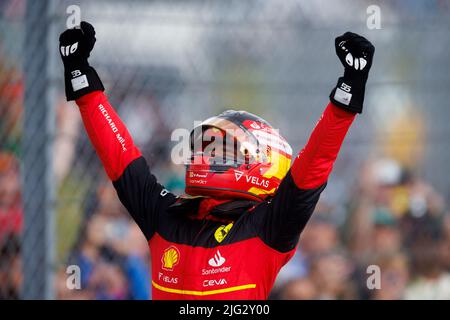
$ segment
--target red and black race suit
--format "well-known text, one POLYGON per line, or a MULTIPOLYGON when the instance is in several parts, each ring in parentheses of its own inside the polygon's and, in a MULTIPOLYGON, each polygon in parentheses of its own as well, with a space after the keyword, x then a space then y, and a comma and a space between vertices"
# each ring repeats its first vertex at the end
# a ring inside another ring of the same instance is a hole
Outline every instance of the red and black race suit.
POLYGON ((272 198, 263 202, 256 202, 240 200, 225 202, 201 198, 187 199, 177 197, 164 188, 150 171, 146 162, 132 140, 126 128, 102 92, 98 91, 86 95, 77 100, 86 130, 116 190, 121 201, 147 238, 151 254, 152 280, 152 295, 154 299, 267 299, 279 270, 293 255, 301 233, 313 212, 320 195, 324 188, 341 145, 355 115, 330 103, 319 120, 307 144, 295 160, 293 165, 272 198))

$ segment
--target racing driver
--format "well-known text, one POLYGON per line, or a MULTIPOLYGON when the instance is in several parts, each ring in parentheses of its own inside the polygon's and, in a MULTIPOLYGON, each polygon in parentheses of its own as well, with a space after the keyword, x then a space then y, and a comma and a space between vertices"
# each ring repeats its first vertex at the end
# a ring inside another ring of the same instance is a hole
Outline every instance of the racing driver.
POLYGON ((120 199, 147 239, 151 255, 152 295, 154 299, 267 299, 280 268, 293 256, 301 233, 312 214, 326 183, 345 136, 357 113, 362 113, 366 82, 374 54, 374 47, 365 37, 349 32, 335 38, 335 50, 345 72, 329 95, 330 100, 305 146, 291 164, 292 150, 284 138, 266 121, 248 112, 229 110, 206 120, 192 130, 189 143, 191 155, 186 165, 185 194, 178 197, 163 187, 152 173, 122 121, 109 103, 99 76, 88 60, 96 40, 94 27, 83 20, 79 27, 64 31, 60 36, 60 54, 64 65, 65 89, 67 101, 76 100, 86 131, 120 199))

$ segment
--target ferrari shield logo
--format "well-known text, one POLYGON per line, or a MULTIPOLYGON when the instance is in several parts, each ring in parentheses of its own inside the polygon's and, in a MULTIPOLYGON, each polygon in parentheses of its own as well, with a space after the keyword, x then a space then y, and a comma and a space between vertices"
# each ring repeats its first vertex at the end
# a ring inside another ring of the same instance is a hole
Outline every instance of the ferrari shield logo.
POLYGON ((231 223, 227 225, 221 225, 215 232, 214 236, 217 241, 217 242, 221 243, 227 235, 230 229, 232 228, 233 224, 234 223, 231 223))

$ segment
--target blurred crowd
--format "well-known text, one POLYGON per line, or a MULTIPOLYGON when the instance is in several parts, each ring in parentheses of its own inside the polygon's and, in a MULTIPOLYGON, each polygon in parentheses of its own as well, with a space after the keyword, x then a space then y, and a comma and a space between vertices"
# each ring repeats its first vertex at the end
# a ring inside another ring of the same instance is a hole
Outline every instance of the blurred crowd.
MULTIPOLYGON (((279 299, 450 299, 450 216, 447 194, 442 195, 413 167, 405 166, 391 158, 377 157, 366 161, 354 174, 354 184, 344 184, 350 196, 333 203, 322 198, 302 235, 295 256, 280 272, 270 298, 279 299)), ((151 299, 150 256, 145 238, 120 203, 83 131, 77 109, 68 105, 62 95, 57 103, 54 171, 57 196, 55 208, 56 233, 55 299, 151 299), (80 266, 80 289, 70 290, 67 269, 71 265, 80 266)), ((16 24, 17 32, 9 32, 0 24, 0 148, 0 299, 19 299, 23 281, 21 248, 24 220, 22 205, 20 158, 26 150, 20 150, 21 122, 23 107, 23 83, 14 49, 4 57, 5 48, 13 48, 20 43, 15 37, 23 28, 16 24)), ((104 77, 112 80, 110 98, 113 105, 120 106, 119 111, 154 172, 167 189, 178 194, 183 192, 183 167, 171 165, 169 140, 172 128, 162 101, 179 87, 166 70, 158 70, 164 76, 149 77, 155 70, 127 71, 113 59, 112 68, 117 74, 104 77), (161 86, 159 94, 150 91, 157 84, 161 86)), ((218 30, 224 30, 245 54, 255 51, 259 58, 272 56, 277 68, 285 62, 288 67, 280 67, 284 85, 295 87, 297 83, 283 73, 292 68, 292 62, 303 64, 300 60, 287 59, 288 53, 296 58, 298 51, 305 51, 305 43, 290 49, 257 52, 249 38, 237 38, 238 28, 233 27, 233 32, 226 32, 225 24, 220 22, 218 30)), ((216 43, 215 48, 190 56, 185 49, 179 50, 190 66, 201 73, 210 68, 205 57, 216 51, 218 65, 235 58, 216 43), (201 68, 195 63, 201 60, 201 68)), ((410 2, 394 1, 400 12, 408 10, 415 14, 425 12, 428 7, 438 12, 448 7, 447 1, 414 1, 410 2)), ((24 0, 0 1, 2 18, 19 21, 24 12, 24 0)), ((391 64, 401 66, 400 79, 405 77, 404 70, 422 70, 404 56, 409 49, 388 54, 397 57, 391 64), (405 67, 404 60, 413 65, 405 67)), ((210 87, 194 82, 193 101, 200 107, 210 103, 213 98, 200 99, 210 87)), ((316 23, 321 24, 317 8, 322 3, 304 1, 306 15, 313 17, 316 23)), ((427 80, 412 88, 445 93, 445 88, 427 80)), ((298 108, 297 92, 287 98, 284 86, 279 88, 282 105, 289 102, 298 108)), ((438 96, 447 101, 446 95, 442 94, 426 100, 425 108, 431 109, 438 96)), ((437 53, 428 57, 446 59, 445 42, 437 53)), ((420 33, 420 39, 427 40, 434 29, 428 33, 420 33)), ((323 15, 325 22, 336 15, 334 10, 329 10, 330 17, 323 15)), ((268 33, 276 39, 282 27, 268 33)), ((436 70, 427 65, 423 68, 430 71, 434 80, 436 70)), ((198 48, 199 40, 192 41, 188 35, 188 43, 198 48)), ((266 94, 268 87, 263 86, 264 100, 273 101, 266 94)), ((239 94, 249 89, 238 82, 239 94)), ((128 54, 129 47, 123 46, 131 60, 137 57, 128 54)), ((317 67, 314 71, 317 78, 322 77, 317 67)), ((447 63, 438 68, 446 72, 447 63)), ((324 38, 318 38, 314 45, 320 44, 324 38)), ((395 93, 402 87, 393 86, 395 93)), ((140 52, 142 43, 135 46, 140 52)), ((312 100, 305 100, 303 108, 312 100)), ((410 35, 409 27, 403 33, 410 35)), ((263 36, 256 32, 255 38, 263 36)), ((422 45, 427 50, 432 46, 422 45)), ((435 65, 441 66, 438 59, 435 65)))
POLYGON ((23 219, 21 201, 21 187, 19 171, 19 162, 18 158, 20 141, 20 121, 22 113, 22 101, 23 87, 20 72, 9 64, 7 60, 2 56, 0 51, 0 299, 18 299, 20 284, 22 280, 20 260, 20 239, 23 223, 23 219))
POLYGON ((359 173, 357 183, 350 187, 352 195, 343 207, 339 208, 320 202, 312 218, 301 237, 299 247, 292 261, 282 270, 273 293, 273 298, 282 299, 450 299, 450 216, 446 211, 444 199, 432 186, 390 159, 377 159, 372 161, 367 161, 359 173), (373 277, 379 275, 379 280, 373 277))
MULTIPOLYGON (((313 216, 304 231, 294 257, 281 271, 271 295, 271 299, 450 299, 450 217, 444 197, 412 170, 389 158, 368 159, 355 175, 355 182, 348 187, 350 196, 335 203, 327 202, 326 197, 320 201, 313 216), (378 281, 373 279, 374 270, 380 270, 378 281)), ((57 111, 57 130, 55 166, 56 183, 59 194, 57 242, 66 244, 58 255, 55 287, 56 299, 151 299, 150 257, 146 240, 117 198, 115 190, 104 174, 94 152, 83 133, 76 107, 71 108, 61 99, 57 111), (68 290, 68 274, 66 268, 70 265, 80 266, 80 290, 68 290), (76 197, 80 205, 74 209, 63 202, 76 197), (75 196, 67 185, 74 185, 75 196), (76 158, 77 153, 83 153, 83 158, 76 158), (69 196, 64 195, 63 189, 68 189, 69 196), (86 175, 79 179, 80 172, 86 175)), ((21 103, 21 83, 12 70, 8 70, 6 82, 0 84, 0 134, 3 138, 0 151, 0 299, 19 299, 22 280, 21 267, 21 236, 23 224, 19 154, 21 103)), ((119 111, 127 123, 132 123, 130 130, 162 183, 173 192, 179 194, 183 192, 183 167, 173 165, 167 160, 170 156, 170 145, 166 143, 170 135, 170 128, 156 103, 150 96, 138 101, 123 101, 112 95, 113 104, 123 106, 119 111), (135 119, 127 104, 140 107, 140 119, 152 119, 152 125, 135 119)))
POLYGON ((118 200, 115 190, 110 182, 105 179, 98 187, 95 207, 92 213, 85 217, 80 226, 76 242, 69 255, 67 265, 74 265, 80 268, 80 290, 69 290, 67 286, 68 275, 66 271, 65 265, 61 268, 56 281, 58 299, 97 299, 106 300, 139 299, 150 299, 149 253, 146 240, 137 226, 129 217, 122 205, 118 200))
MULTIPOLYGON (((311 220, 305 229, 294 257, 281 271, 271 295, 271 299, 450 299, 450 216, 443 197, 428 182, 421 179, 414 170, 407 169, 392 159, 376 158, 365 163, 356 174, 356 182, 348 187, 351 196, 334 205, 321 199, 311 220), (375 287, 370 285, 374 265, 380 272, 375 287)), ((70 219, 70 209, 64 205, 59 208, 60 223, 56 226, 69 232, 58 230, 58 243, 69 242, 59 256, 56 278, 56 299, 151 299, 150 258, 146 240, 137 226, 130 218, 116 196, 115 190, 102 171, 94 152, 82 131, 76 107, 69 108, 62 99, 57 111, 58 137, 55 142, 56 154, 61 155, 55 158, 56 182, 60 190, 73 183, 76 190, 83 189, 83 183, 76 179, 80 170, 86 173, 88 188, 78 200, 81 206, 73 212, 79 218, 77 223, 70 219), (80 266, 80 290, 69 290, 67 284, 68 275, 65 268, 70 265, 80 266), (75 155, 81 151, 84 156, 75 160, 75 155), (68 241, 70 232, 75 235, 73 241, 68 241)), ((15 72, 10 70, 7 83, 0 83, 0 132, 3 137, 0 152, 0 299, 19 299, 22 280, 20 247, 23 222, 19 157, 20 118, 21 110, 21 81, 13 82, 15 72)), ((165 142, 171 134, 163 116, 153 117, 153 135, 140 128, 130 128, 154 171, 167 188, 178 194, 183 193, 183 167, 169 164, 170 146, 165 142)), ((159 107, 141 108, 142 119, 158 113, 159 107)), ((124 108, 121 113, 126 122, 140 124, 132 119, 131 108, 124 108)), ((135 106, 137 101, 128 101, 135 106)))
MULTIPOLYGON (((320 201, 312 218, 302 234, 296 253, 291 261, 282 269, 271 295, 271 299, 450 299, 450 219, 444 199, 432 186, 390 159, 376 159, 366 162, 358 174, 356 183, 351 186, 351 197, 337 206, 320 201), (373 266, 379 268, 380 279, 373 282, 373 266)), ((77 228, 77 237, 63 261, 59 261, 60 268, 56 276, 56 299, 151 299, 150 258, 146 241, 136 224, 132 221, 119 201, 111 183, 102 175, 94 191, 88 196, 93 198, 92 204, 85 209, 80 223, 77 228), (78 265, 81 270, 81 290, 69 290, 67 286, 68 276, 65 269, 70 265, 78 265)), ((19 165, 12 153, 2 152, 0 158, 0 299, 18 299, 22 277, 20 270, 20 237, 23 221, 21 206, 19 165)), ((177 180, 167 172, 164 179, 175 180, 180 192, 182 185, 182 174, 177 180)), ((170 171, 173 167, 155 167, 158 172, 170 171)))

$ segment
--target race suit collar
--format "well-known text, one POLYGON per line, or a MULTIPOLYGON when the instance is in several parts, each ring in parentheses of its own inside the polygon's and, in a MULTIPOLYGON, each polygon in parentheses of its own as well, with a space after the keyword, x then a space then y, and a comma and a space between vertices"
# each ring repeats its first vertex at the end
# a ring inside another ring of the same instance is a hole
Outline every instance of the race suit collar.
POLYGON ((242 200, 218 199, 206 197, 180 197, 175 203, 170 206, 169 210, 173 212, 177 212, 185 214, 188 213, 192 218, 199 219, 207 219, 211 218, 228 219, 234 220, 244 213, 250 210, 259 203, 258 201, 242 200))
POLYGON ((203 198, 200 202, 198 209, 198 216, 199 218, 203 218, 209 214, 218 206, 229 202, 233 200, 218 199, 210 198, 203 198))

